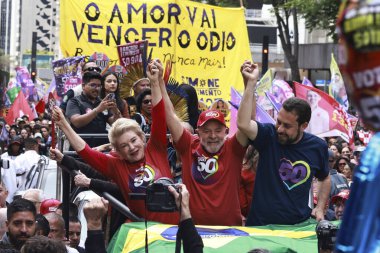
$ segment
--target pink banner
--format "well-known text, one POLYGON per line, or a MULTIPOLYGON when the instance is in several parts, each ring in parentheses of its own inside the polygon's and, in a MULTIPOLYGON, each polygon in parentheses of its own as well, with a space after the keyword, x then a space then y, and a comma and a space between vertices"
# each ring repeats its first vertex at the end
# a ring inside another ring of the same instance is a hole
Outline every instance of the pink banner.
POLYGON ((321 137, 339 136, 349 143, 352 138, 352 129, 349 123, 347 114, 342 106, 334 99, 330 96, 324 92, 316 88, 300 84, 301 83, 294 82, 295 91, 297 97, 304 99, 311 105, 312 111, 311 119, 308 126, 305 131, 309 132, 318 136, 321 137))

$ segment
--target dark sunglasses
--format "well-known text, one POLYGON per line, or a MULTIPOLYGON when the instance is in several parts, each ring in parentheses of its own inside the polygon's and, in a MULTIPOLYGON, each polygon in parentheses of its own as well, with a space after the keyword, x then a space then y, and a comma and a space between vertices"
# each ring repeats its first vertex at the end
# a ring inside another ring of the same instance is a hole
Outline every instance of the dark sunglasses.
POLYGON ((340 163, 337 165, 342 166, 348 165, 345 163, 340 163))
POLYGON ((150 99, 151 100, 147 99, 149 100, 145 100, 141 101, 144 103, 142 104, 147 104, 152 103, 152 100, 150 99))
POLYGON ((98 67, 89 67, 83 70, 84 72, 89 71, 95 71, 99 73, 101 73, 101 69, 98 67))

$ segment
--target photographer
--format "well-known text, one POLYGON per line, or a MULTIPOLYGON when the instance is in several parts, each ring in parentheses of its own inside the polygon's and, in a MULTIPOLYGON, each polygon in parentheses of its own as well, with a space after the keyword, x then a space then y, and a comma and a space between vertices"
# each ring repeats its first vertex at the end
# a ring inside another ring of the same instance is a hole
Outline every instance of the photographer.
POLYGON ((179 184, 175 186, 178 187, 179 193, 177 191, 173 186, 169 186, 168 188, 171 193, 174 196, 178 209, 180 209, 180 223, 178 227, 177 237, 183 240, 183 247, 184 253, 198 253, 203 252, 203 242, 196 229, 192 219, 189 207, 189 192, 184 184, 179 184))

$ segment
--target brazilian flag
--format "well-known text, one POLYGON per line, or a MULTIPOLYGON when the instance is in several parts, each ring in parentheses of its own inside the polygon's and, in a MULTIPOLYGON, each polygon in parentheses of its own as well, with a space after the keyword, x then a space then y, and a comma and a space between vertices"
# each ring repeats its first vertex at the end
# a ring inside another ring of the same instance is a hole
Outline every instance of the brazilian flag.
MULTIPOLYGON (((315 220, 310 219, 302 223, 294 225, 272 225, 256 227, 249 227, 207 226, 196 226, 198 232, 202 238, 204 246, 203 252, 208 253, 244 253, 257 248, 266 249, 272 252, 298 252, 317 253, 317 238, 315 228, 317 224, 315 220)), ((145 253, 145 222, 134 222, 132 223, 123 224, 110 243, 107 251, 110 253, 127 252, 132 253, 145 253)), ((168 225, 152 222, 148 222, 148 231, 149 251, 156 253, 175 253, 175 243, 177 230, 177 226, 172 225, 168 225)))

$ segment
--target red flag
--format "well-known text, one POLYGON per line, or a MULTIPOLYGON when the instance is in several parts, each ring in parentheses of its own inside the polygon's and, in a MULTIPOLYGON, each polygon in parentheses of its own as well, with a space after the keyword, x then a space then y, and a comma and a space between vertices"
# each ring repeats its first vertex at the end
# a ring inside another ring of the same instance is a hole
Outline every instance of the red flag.
POLYGON ((13 124, 15 119, 23 116, 24 115, 28 115, 28 117, 32 116, 33 114, 33 112, 28 103, 22 91, 20 91, 17 96, 9 110, 7 115, 5 119, 7 123, 7 124, 11 125, 13 124))
POLYGON ((37 112, 41 114, 44 113, 45 109, 45 102, 42 98, 37 104, 35 107, 36 111, 37 112))
POLYGON ((308 127, 304 130, 314 134, 320 137, 341 136, 345 141, 350 142, 353 140, 353 134, 351 126, 349 123, 348 116, 343 107, 333 98, 324 92, 316 88, 300 84, 301 83, 294 82, 295 92, 297 97, 307 100, 311 106, 312 110, 312 116, 308 127))
MULTIPOLYGON (((50 114, 51 115, 52 115, 54 106, 56 105, 56 101, 52 92, 50 92, 48 98, 48 110, 50 114)), ((56 147, 56 140, 55 127, 55 123, 53 119, 52 118, 51 133, 52 140, 51 143, 51 147, 54 148, 56 147)))

